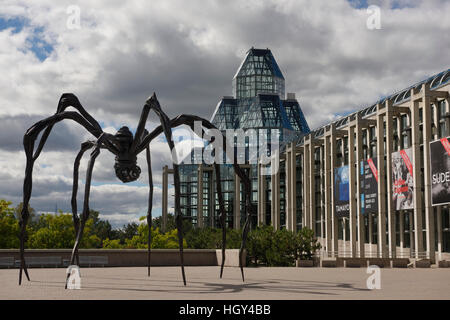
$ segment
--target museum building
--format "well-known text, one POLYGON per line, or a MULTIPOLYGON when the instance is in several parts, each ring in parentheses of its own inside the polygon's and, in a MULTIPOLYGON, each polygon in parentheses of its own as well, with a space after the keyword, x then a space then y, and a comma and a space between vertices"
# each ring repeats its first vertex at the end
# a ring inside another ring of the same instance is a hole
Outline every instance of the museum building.
MULTIPOLYGON (((241 164, 251 179, 252 190, 251 201, 257 208, 257 215, 252 218, 252 225, 271 225, 277 229, 285 228, 295 232, 303 227, 312 228, 322 245, 321 256, 334 257, 370 257, 430 259, 433 264, 437 260, 450 260, 450 117, 449 102, 450 82, 450 68, 388 96, 365 108, 311 131, 294 94, 284 92, 284 78, 270 50, 251 48, 233 79, 233 97, 224 97, 218 104, 211 121, 219 130, 234 129, 278 130, 280 143, 279 170, 274 170, 272 175, 261 174, 265 164, 241 164)), ((182 164, 180 168, 181 190, 180 200, 182 213, 197 227, 217 227, 219 211, 214 185, 214 167, 204 164, 182 164)), ((242 183, 231 165, 221 164, 221 178, 227 214, 226 221, 229 228, 242 228, 246 212, 242 183)), ((163 223, 167 220, 169 175, 174 172, 165 165, 163 169, 163 200, 162 207, 163 223)))

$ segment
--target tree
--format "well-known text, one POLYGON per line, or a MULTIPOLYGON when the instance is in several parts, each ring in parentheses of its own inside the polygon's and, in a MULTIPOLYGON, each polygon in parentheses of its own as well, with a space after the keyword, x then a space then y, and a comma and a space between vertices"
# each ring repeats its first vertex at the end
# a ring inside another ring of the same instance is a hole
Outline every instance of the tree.
MULTIPOLYGON (((20 217, 23 207, 23 202, 21 202, 15 207, 14 212, 16 219, 20 219, 20 217)), ((28 211, 30 215, 30 220, 34 220, 35 219, 32 219, 36 217, 36 213, 34 209, 28 204, 28 211)))
POLYGON ((91 230, 89 236, 91 236, 96 235, 100 240, 100 245, 97 247, 101 248, 102 247, 102 243, 105 239, 118 239, 118 237, 114 238, 114 234, 110 222, 107 220, 101 220, 99 217, 99 213, 98 211, 90 210, 90 218, 93 221, 91 230))
MULTIPOLYGON (((152 227, 151 231, 152 239, 152 243, 151 248, 168 249, 174 249, 179 248, 178 239, 178 233, 176 229, 174 229, 165 233, 160 233, 159 229, 152 227)), ((133 248, 144 249, 148 248, 148 227, 146 223, 141 223, 143 224, 138 225, 138 233, 130 239, 125 239, 125 248, 133 248)), ((188 247, 185 238, 183 241, 183 248, 188 247)))
POLYGON ((14 209, 9 206, 13 203, 8 201, 0 199, 0 248, 4 249, 13 248, 19 248, 19 241, 18 237, 19 231, 19 225, 17 220, 14 214, 14 209))
POLYGON ((138 230, 139 226, 140 225, 135 222, 131 222, 133 223, 128 223, 126 226, 125 224, 122 230, 123 232, 124 239, 130 239, 137 235, 138 235, 138 230))
MULTIPOLYGON (((62 213, 56 214, 50 214, 49 213, 40 215, 37 224, 39 228, 30 234, 28 241, 28 248, 44 249, 65 248, 69 249, 73 247, 75 240, 75 233, 72 214, 66 214, 62 213)), ((81 248, 97 248, 101 247, 101 239, 96 235, 91 232, 94 220, 90 218, 86 222, 84 230, 84 236, 80 245, 81 248)))
POLYGON ((311 260, 316 251, 321 249, 321 245, 318 241, 314 234, 313 230, 306 227, 298 231, 297 235, 295 255, 299 257, 302 260, 311 260))
MULTIPOLYGON (((174 215, 172 214, 167 214, 167 216, 166 231, 176 229, 176 225, 174 215)), ((159 229, 160 230, 162 230, 162 216, 158 216, 152 220, 152 226, 159 229)))
POLYGON ((122 249, 124 246, 121 244, 119 239, 114 239, 110 240, 109 238, 105 238, 102 243, 102 247, 105 249, 122 249))

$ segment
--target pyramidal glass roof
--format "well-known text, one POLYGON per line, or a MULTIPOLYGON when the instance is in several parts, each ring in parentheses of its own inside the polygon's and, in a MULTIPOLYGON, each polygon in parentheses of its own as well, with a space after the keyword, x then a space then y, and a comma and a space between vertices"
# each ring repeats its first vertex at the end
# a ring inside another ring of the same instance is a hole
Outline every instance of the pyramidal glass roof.
POLYGON ((268 49, 259 49, 251 48, 240 66, 233 79, 233 91, 234 95, 237 99, 254 97, 259 93, 271 93, 278 94, 282 99, 284 96, 285 84, 285 80, 283 75, 270 50, 268 49))
POLYGON ((272 54, 270 49, 259 49, 251 48, 247 53, 245 58, 238 69, 234 77, 235 78, 239 76, 256 75, 254 74, 264 75, 262 74, 274 76, 284 79, 284 77, 279 67, 272 54))

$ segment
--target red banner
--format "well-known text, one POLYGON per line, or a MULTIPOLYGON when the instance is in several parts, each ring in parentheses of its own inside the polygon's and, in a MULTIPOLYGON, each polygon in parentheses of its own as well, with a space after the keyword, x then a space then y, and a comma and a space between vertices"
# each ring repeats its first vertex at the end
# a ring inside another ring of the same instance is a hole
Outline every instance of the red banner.
POLYGON ((378 172, 376 167, 372 159, 370 158, 367 160, 371 170, 377 182, 378 182, 378 172))
POLYGON ((406 150, 400 150, 400 154, 404 161, 406 166, 407 166, 409 172, 411 176, 412 178, 413 176, 413 167, 411 162, 408 156, 405 151, 406 150))
POLYGON ((450 143, 447 138, 441 138, 440 140, 444 148, 447 152, 450 157, 450 143))

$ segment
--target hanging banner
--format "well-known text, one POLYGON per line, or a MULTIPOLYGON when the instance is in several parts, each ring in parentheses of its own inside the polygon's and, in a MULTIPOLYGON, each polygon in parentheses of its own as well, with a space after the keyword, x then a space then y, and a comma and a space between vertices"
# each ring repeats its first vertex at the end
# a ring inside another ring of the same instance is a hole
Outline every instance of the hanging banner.
POLYGON ((335 213, 337 217, 349 217, 349 166, 342 166, 334 169, 334 187, 335 213))
POLYGON ((433 206, 450 203, 450 141, 449 143, 450 136, 436 141, 430 142, 431 186, 431 200, 433 206))
POLYGON ((413 197, 414 193, 413 170, 412 155, 412 150, 413 149, 409 148, 392 153, 392 178, 393 184, 392 188, 393 194, 392 202, 394 210, 399 210, 414 209, 413 197))
POLYGON ((374 213, 378 213, 378 171, 376 166, 377 164, 377 158, 371 158, 366 161, 362 161, 360 167, 360 184, 361 188, 360 192, 361 200, 361 214, 374 213))

